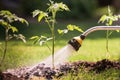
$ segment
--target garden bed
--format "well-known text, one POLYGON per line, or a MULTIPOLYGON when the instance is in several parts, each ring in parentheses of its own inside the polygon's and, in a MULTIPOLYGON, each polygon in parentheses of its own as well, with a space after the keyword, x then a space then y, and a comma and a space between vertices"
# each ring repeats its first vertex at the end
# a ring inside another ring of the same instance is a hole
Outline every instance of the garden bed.
POLYGON ((29 68, 25 67, 23 68, 9 71, 0 73, 0 80, 28 80, 26 79, 35 80, 40 80, 41 78, 50 79, 48 80, 55 78, 59 78, 65 75, 66 75, 71 72, 72 74, 77 75, 79 73, 79 69, 82 69, 88 72, 93 71, 97 74, 101 73, 101 72, 106 70, 109 69, 113 68, 117 70, 119 70, 120 68, 120 62, 115 61, 111 61, 107 59, 103 59, 103 60, 95 62, 78 61, 77 62, 67 63, 63 64, 65 65, 60 65, 59 68, 55 69, 54 70, 49 67, 44 67, 45 64, 40 64, 36 66, 31 70, 29 72, 29 68), (37 79, 34 79, 35 78, 37 79))

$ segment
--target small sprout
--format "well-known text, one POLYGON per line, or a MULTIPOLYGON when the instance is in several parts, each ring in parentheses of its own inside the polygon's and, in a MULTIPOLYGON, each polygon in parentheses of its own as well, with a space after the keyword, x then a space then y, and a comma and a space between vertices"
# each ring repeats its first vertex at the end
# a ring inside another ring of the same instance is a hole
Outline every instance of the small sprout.
POLYGON ((13 33, 18 32, 18 29, 14 26, 12 26, 12 23, 17 21, 22 23, 26 23, 28 26, 28 22, 24 19, 19 17, 14 14, 13 15, 10 11, 6 10, 1 10, 0 13, 0 19, 1 17, 0 22, 0 26, 1 24, 3 28, 4 26, 5 32, 5 39, 4 43, 5 41, 3 52, 3 56, 1 60, 0 65, 3 63, 7 52, 7 48, 8 46, 7 45, 9 40, 13 38, 21 39, 25 44, 26 42, 25 37, 21 34, 15 35, 17 34, 10 35, 9 30, 13 31, 11 32, 13 33))
MULTIPOLYGON (((48 45, 46 44, 49 49, 50 49, 52 53, 52 64, 54 69, 54 57, 53 59, 54 55, 54 49, 55 45, 54 47, 55 43, 55 28, 56 16, 58 11, 65 11, 63 10, 69 11, 69 9, 65 4, 61 3, 54 3, 54 1, 50 0, 49 1, 51 2, 47 5, 49 6, 47 10, 46 11, 46 12, 40 10, 36 10, 32 12, 33 16, 33 17, 38 16, 38 22, 40 22, 44 17, 45 22, 47 23, 49 28, 51 32, 52 38, 49 38, 41 36, 40 35, 39 39, 35 39, 35 42, 39 42, 40 46, 41 45, 45 43, 50 40, 52 40, 52 45, 53 43, 52 48, 51 50, 48 45)), ((67 33, 67 31, 63 30, 63 32, 67 33)), ((58 30, 59 32, 61 31, 59 30, 58 30)))
MULTIPOLYGON (((111 12, 109 5, 108 8, 108 14, 103 15, 99 20, 98 23, 105 23, 105 25, 109 27, 110 26, 114 23, 112 22, 118 21, 118 20, 120 17, 119 15, 113 15, 112 10, 111 12)), ((109 40, 109 36, 114 32, 112 31, 107 30, 106 33, 106 50, 108 54, 109 52, 109 46, 108 44, 109 40)), ((118 32, 119 32, 119 30, 115 30, 118 32)))

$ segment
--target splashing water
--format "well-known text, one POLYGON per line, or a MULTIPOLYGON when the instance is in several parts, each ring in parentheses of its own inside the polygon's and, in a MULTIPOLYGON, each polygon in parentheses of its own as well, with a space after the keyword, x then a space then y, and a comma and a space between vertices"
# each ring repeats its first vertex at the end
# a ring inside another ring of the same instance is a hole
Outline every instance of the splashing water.
MULTIPOLYGON (((68 57, 72 54, 71 53, 75 51, 73 47, 72 46, 68 44, 69 45, 67 45, 54 54, 54 63, 55 67, 61 64, 65 64, 63 63, 67 62, 68 57)), ((49 57, 41 62, 41 63, 45 63, 45 66, 48 67, 52 67, 52 56, 49 56, 49 57)))
MULTIPOLYGON (((69 44, 65 46, 54 54, 54 64, 55 68, 59 68, 59 66, 65 63, 66 61, 67 63, 68 58, 71 54, 72 53, 76 50, 69 44)), ((38 66, 39 66, 44 63, 45 64, 44 67, 51 67, 52 69, 52 55, 50 55, 50 56, 42 61, 38 64, 30 67, 26 72, 30 72, 36 68, 38 66)))
MULTIPOLYGON (((46 64, 42 66, 44 67, 48 67, 52 68, 52 55, 50 56, 44 60, 39 63, 39 64, 29 67, 25 68, 17 69, 16 70, 12 69, 7 70, 7 72, 17 76, 20 75, 18 76, 22 75, 20 76, 25 75, 28 73, 31 74, 35 72, 35 70, 36 72, 38 67, 40 67, 43 63, 46 64)), ((76 50, 69 44, 65 46, 54 54, 54 65, 56 69, 60 67, 60 65, 62 65, 67 62, 68 58, 71 54, 72 53, 76 50)))

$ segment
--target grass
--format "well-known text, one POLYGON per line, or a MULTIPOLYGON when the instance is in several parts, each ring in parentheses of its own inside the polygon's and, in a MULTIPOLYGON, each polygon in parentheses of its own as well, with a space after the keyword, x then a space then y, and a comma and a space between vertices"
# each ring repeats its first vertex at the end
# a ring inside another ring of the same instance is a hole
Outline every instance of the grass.
POLYGON ((120 43, 119 41, 120 39, 118 38, 114 38, 116 39, 110 39, 109 41, 110 45, 109 43, 110 55, 110 57, 108 56, 106 51, 105 44, 105 39, 96 39, 98 40, 94 39, 93 40, 91 39, 87 39, 83 41, 83 45, 82 46, 78 52, 74 54, 70 57, 70 61, 76 61, 80 60, 91 61, 97 61, 103 59, 118 60, 120 59, 120 51, 119 47, 120 43))
POLYGON ((119 80, 120 78, 119 74, 120 76, 120 70, 116 71, 118 70, 112 69, 106 70, 100 73, 96 73, 91 71, 92 72, 87 72, 83 69, 80 69, 77 75, 75 75, 71 73, 68 74, 59 79, 56 80, 119 80))
MULTIPOLYGON (((4 70, 12 68, 18 68, 24 66, 28 66, 33 65, 38 63, 45 58, 51 54, 48 48, 44 45, 45 46, 34 45, 33 46, 32 41, 29 40, 30 37, 36 35, 40 35, 42 34, 48 36, 49 34, 49 29, 46 28, 48 27, 44 24, 31 23, 29 27, 23 27, 19 28, 19 24, 18 27, 20 31, 18 32, 23 34, 27 37, 27 41, 29 41, 25 44, 20 41, 17 41, 13 40, 8 43, 8 50, 5 61, 2 66, 0 70, 4 70)), ((69 59, 71 62, 80 60, 91 61, 97 61, 105 58, 109 58, 106 56, 105 43, 105 31, 96 31, 98 32, 94 32, 87 36, 87 37, 83 42, 82 46, 79 51, 72 54, 69 59)), ((85 80, 118 80, 120 79, 120 76, 117 75, 120 74, 119 71, 112 69, 108 70, 107 70, 100 74, 96 74, 93 72, 88 73, 84 71, 82 71, 77 75, 79 76, 71 76, 71 73, 67 75, 60 79, 61 80, 80 80, 78 79, 85 80), (73 78, 75 79, 71 79, 71 77, 73 78), (117 79, 118 77, 119 79, 117 79)), ((110 55, 109 59, 112 60, 120 60, 120 48, 119 50, 120 42, 120 33, 118 33, 114 32, 110 38, 109 45, 110 51, 110 55)), ((80 33, 76 31, 74 32, 70 32, 64 36, 56 37, 56 41, 55 50, 56 51, 60 49, 66 45, 68 41, 69 40, 75 36, 81 35, 80 34, 80 33)), ((85 27, 80 27, 84 30, 85 30, 90 27, 97 25, 95 21, 82 21, 84 22, 78 21, 80 22, 75 21, 71 21, 65 22, 64 21, 59 24, 58 22, 57 28, 63 29, 67 27, 65 26, 70 23, 73 24, 80 26, 84 26, 85 27)), ((0 48, 4 45, 2 38, 0 41, 0 48)), ((2 57, 2 53, 0 49, 0 57, 1 55, 2 57)), ((48 41, 48 45, 51 45, 50 41, 49 43, 48 41)), ((58 36, 58 34, 56 31, 56 36, 58 36)))

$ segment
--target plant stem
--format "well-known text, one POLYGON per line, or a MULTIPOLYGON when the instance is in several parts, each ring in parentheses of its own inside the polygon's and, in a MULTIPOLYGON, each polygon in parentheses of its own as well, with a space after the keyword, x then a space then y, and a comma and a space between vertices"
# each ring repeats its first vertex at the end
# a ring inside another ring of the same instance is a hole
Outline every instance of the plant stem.
POLYGON ((5 31, 5 43, 3 52, 3 56, 1 60, 0 65, 1 66, 4 61, 4 60, 6 56, 7 48, 8 44, 7 46, 8 40, 8 30, 10 29, 6 28, 5 31))
POLYGON ((46 17, 45 18, 45 19, 51 32, 52 34, 52 29, 50 23, 46 17))
POLYGON ((109 30, 107 30, 106 33, 106 50, 109 55, 109 30))
POLYGON ((55 41, 54 29, 55 23, 55 16, 56 12, 52 11, 52 20, 53 18, 52 25, 52 40, 53 38, 52 43, 52 64, 53 70, 55 68, 54 63, 54 51, 55 43, 54 45, 55 41))
POLYGON ((53 37, 52 44, 52 66, 54 70, 54 45, 55 47, 54 42, 55 39, 54 34, 54 30, 52 33, 52 39, 53 37))

